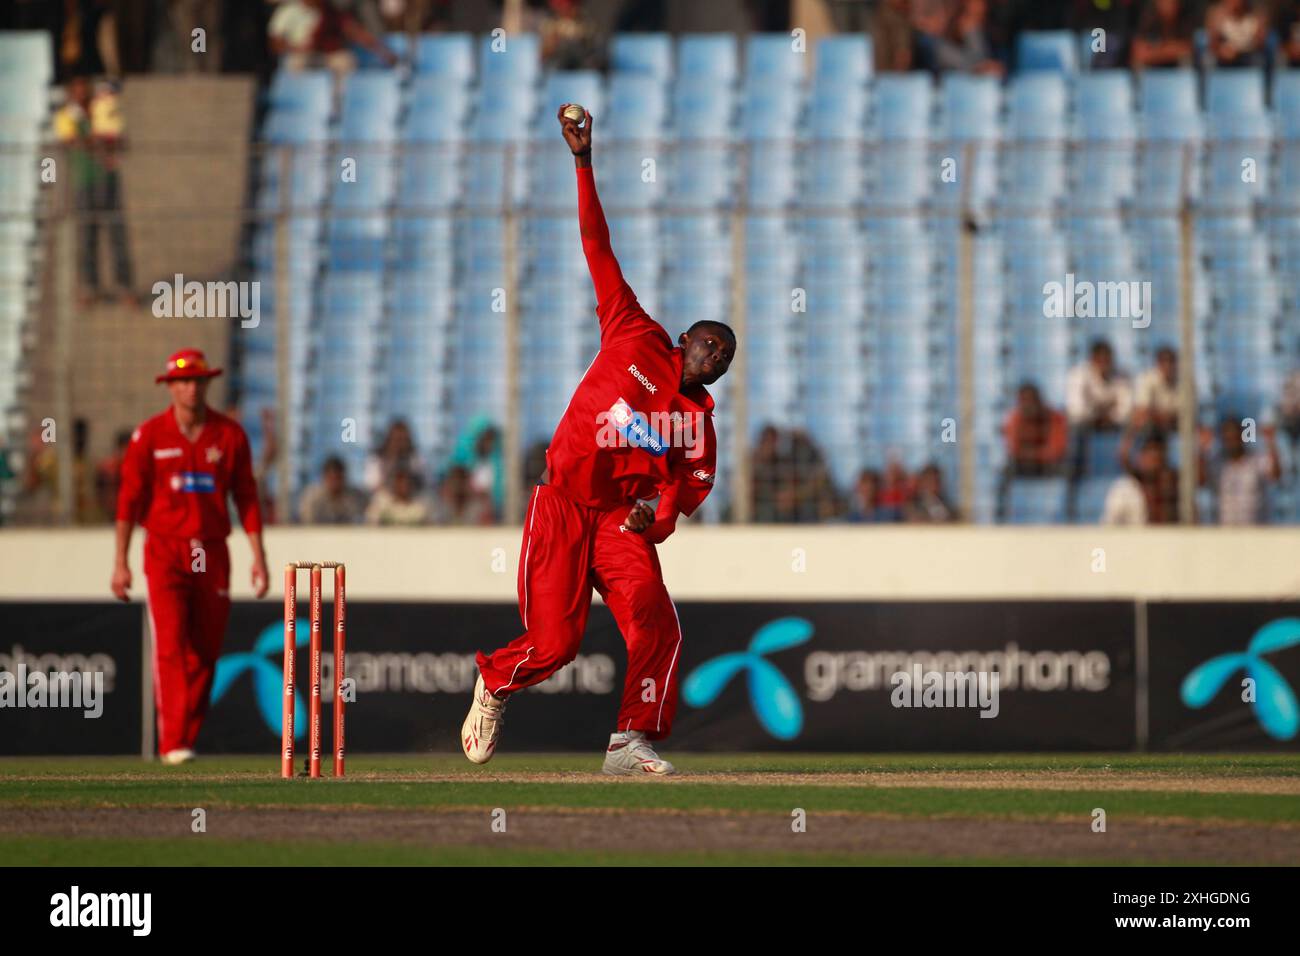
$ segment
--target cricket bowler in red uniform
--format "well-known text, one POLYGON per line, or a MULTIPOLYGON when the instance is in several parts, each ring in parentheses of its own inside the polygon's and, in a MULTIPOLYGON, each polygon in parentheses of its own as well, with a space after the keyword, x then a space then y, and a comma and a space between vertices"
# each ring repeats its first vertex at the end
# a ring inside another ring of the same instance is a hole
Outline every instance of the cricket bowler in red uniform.
POLYGON ((247 436, 238 422, 206 406, 206 394, 210 379, 222 371, 208 366, 201 351, 187 348, 172 355, 156 383, 168 383, 172 406, 135 429, 123 462, 116 523, 116 559, 110 588, 119 599, 128 601, 132 578, 128 563, 129 543, 137 521, 146 529, 144 563, 153 636, 153 675, 159 751, 163 763, 178 764, 194 759, 194 744, 208 708, 212 682, 230 612, 228 536, 231 530, 227 501, 232 494, 253 550, 252 586, 259 599, 268 591, 268 576, 262 540, 262 520, 247 436))
POLYGON ((649 742, 668 737, 674 716, 682 635, 676 611, 663 583, 656 547, 673 532, 678 514, 691 515, 713 487, 717 445, 712 420, 713 400, 705 388, 726 372, 737 346, 733 331, 725 324, 703 320, 681 334, 675 347, 667 332, 644 312, 619 270, 595 187, 591 159, 592 116, 584 111, 584 126, 563 115, 567 104, 558 111, 563 135, 575 157, 580 233, 596 294, 602 345, 572 397, 547 450, 547 470, 531 495, 525 518, 517 587, 524 634, 492 654, 477 654, 479 672, 471 708, 462 728, 462 747, 471 762, 486 763, 496 748, 507 698, 515 691, 540 682, 574 659, 583 636, 594 586, 612 612, 627 645, 628 669, 616 726, 605 757, 604 773, 639 776, 671 774, 674 767, 657 755, 649 742), (657 509, 645 502, 658 497, 657 509))

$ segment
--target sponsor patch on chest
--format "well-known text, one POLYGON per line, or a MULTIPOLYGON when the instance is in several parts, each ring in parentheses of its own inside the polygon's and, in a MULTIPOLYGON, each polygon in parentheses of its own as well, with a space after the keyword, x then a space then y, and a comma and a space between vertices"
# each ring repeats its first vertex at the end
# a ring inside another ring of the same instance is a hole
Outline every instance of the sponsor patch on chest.
POLYGON ((212 473, 204 472, 179 472, 170 476, 170 486, 172 491, 186 493, 210 493, 216 490, 215 477, 212 473))

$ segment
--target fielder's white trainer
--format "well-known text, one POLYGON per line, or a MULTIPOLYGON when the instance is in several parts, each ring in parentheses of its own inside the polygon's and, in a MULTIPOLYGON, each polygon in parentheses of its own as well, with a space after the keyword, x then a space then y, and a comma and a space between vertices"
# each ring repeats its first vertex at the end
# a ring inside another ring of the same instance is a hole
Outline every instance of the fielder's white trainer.
POLYGON ((179 748, 163 753, 160 757, 160 761, 166 765, 180 765, 193 761, 196 756, 195 752, 191 749, 187 748, 179 748))
POLYGON ((480 674, 476 681, 471 707, 462 727, 462 748, 468 759, 477 764, 484 764, 491 759, 500 734, 506 700, 493 696, 487 689, 480 674))
POLYGON ((674 774, 675 770, 672 764, 658 756, 643 732, 634 731, 612 733, 603 766, 603 772, 610 775, 663 776, 674 774))

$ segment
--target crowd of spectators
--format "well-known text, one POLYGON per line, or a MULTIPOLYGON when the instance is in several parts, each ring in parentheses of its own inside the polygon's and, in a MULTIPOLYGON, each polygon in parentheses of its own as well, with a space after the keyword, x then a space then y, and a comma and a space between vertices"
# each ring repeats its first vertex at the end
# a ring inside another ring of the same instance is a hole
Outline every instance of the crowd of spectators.
MULTIPOLYGON (((386 33, 461 30, 484 33, 496 27, 538 34, 545 64, 560 69, 604 69, 608 64, 609 39, 619 31, 693 31, 692 12, 660 0, 292 0, 167 0, 133 5, 93 0, 42 3, 22 0, 0 18, 3 29, 48 29, 56 39, 58 76, 188 71, 252 72, 265 76, 281 61, 291 66, 322 65, 345 71, 355 65, 355 50, 368 51, 381 61, 397 61, 379 39, 386 33), (203 49, 195 49, 195 30, 204 31, 203 49)), ((1025 30, 1070 30, 1090 36, 1103 30, 1104 43, 1089 46, 1093 67, 1241 66, 1263 64, 1269 56, 1300 65, 1300 0, 823 0, 832 29, 872 36, 877 71, 966 71, 1002 76, 1015 67, 1016 37, 1025 30)), ((734 9, 733 31, 787 31, 796 26, 793 0, 745 0, 734 9)))
MULTIPOLYGON (((1021 384, 1016 403, 1003 424, 1007 466, 1000 493, 1004 497, 1012 479, 1066 476, 1073 486, 1089 474, 1106 474, 1112 462, 1088 461, 1093 436, 1108 433, 1118 434, 1117 455, 1120 472, 1106 495, 1102 519, 1107 524, 1146 524, 1177 523, 1180 519, 1178 466, 1171 462, 1170 449, 1178 434, 1179 383, 1177 353, 1168 346, 1157 351, 1154 365, 1133 379, 1116 365, 1111 345, 1102 339, 1092 342, 1087 359, 1069 370, 1064 411, 1046 406, 1035 383, 1021 384)), ((1300 370, 1291 375, 1278 406, 1277 424, 1230 416, 1219 421, 1217 428, 1197 427, 1197 449, 1182 458, 1197 470, 1197 486, 1211 489, 1218 523, 1228 525, 1264 523, 1267 487, 1283 478, 1277 438, 1279 427, 1293 445, 1300 444, 1300 370)))
POLYGON ((782 429, 770 424, 761 428, 751 456, 752 518, 758 523, 803 523, 814 522, 887 523, 902 522, 939 523, 957 520, 958 516, 944 491, 942 471, 933 463, 910 475, 901 462, 891 459, 882 472, 863 468, 849 492, 843 494, 836 488, 823 453, 809 435, 801 429, 782 429))
POLYGON ((485 419, 476 419, 468 428, 439 475, 417 450, 409 425, 400 419, 391 423, 378 447, 367 457, 360 485, 351 484, 344 459, 333 455, 323 462, 319 478, 300 493, 296 515, 298 522, 310 524, 367 524, 380 526, 453 525, 486 525, 502 520, 502 462, 498 429, 485 419))
POLYGON ((877 71, 917 70, 974 72, 1002 76, 1015 66, 1015 37, 1024 30, 1070 30, 1103 41, 1089 44, 1090 63, 1095 67, 1263 66, 1273 47, 1281 60, 1300 65, 1300 3, 1295 0, 1063 0, 1049 3, 1038 0, 827 0, 836 28, 842 32, 867 32, 873 37, 877 71))

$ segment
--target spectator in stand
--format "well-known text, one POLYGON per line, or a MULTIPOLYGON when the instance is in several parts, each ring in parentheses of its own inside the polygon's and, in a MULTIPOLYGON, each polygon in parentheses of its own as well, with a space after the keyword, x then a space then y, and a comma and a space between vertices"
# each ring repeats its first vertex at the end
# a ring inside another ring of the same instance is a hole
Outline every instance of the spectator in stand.
POLYGON ((853 523, 892 523, 901 520, 898 509, 882 507, 880 500, 881 477, 878 471, 864 468, 859 475, 850 498, 847 520, 853 523))
POLYGON ((82 218, 80 237, 80 267, 82 283, 78 301, 84 308, 102 295, 99 280, 99 233, 101 225, 107 229, 117 283, 119 303, 131 305, 138 303, 133 292, 128 240, 121 207, 120 154, 123 145, 124 123, 117 95, 111 84, 101 81, 92 97, 90 85, 86 77, 74 77, 67 86, 67 101, 54 117, 54 135, 67 148, 75 203, 82 218))
MULTIPOLYGON (((276 413, 271 406, 263 406, 259 412, 262 430, 262 446, 255 465, 255 479, 262 497, 263 519, 265 524, 274 524, 282 519, 278 512, 277 501, 271 490, 272 478, 279 453, 276 413)), ((286 521, 290 504, 286 493, 286 521)))
MULTIPOLYGON (((527 0, 513 29, 536 33, 540 41, 540 57, 545 67, 564 70, 588 69, 603 70, 606 65, 603 39, 596 24, 584 7, 582 0, 527 0)), ((502 27, 511 33, 515 18, 508 15, 502 19, 502 27)))
POLYGON ((914 37, 910 17, 911 0, 879 0, 870 16, 869 30, 871 36, 875 70, 879 72, 903 72, 911 69, 914 55, 914 37))
POLYGON ((901 520, 912 499, 913 491, 912 481, 902 463, 896 459, 892 459, 886 466, 878 503, 882 508, 893 510, 901 520))
POLYGON ((404 420, 398 419, 391 423, 379 448, 369 456, 365 467, 364 484, 366 490, 374 495, 382 488, 391 486, 393 476, 399 470, 408 471, 417 488, 424 487, 428 470, 415 447, 410 428, 404 420))
POLYGON ((1053 474, 1058 471, 1067 451, 1068 429, 1065 415, 1042 402, 1040 390, 1032 383, 1024 383, 1018 389, 1016 407, 1007 415, 1004 427, 1009 474, 1016 476, 1037 477, 1053 474))
POLYGON ((1258 431, 1265 441, 1265 452, 1261 454, 1247 450, 1240 422, 1226 418, 1220 425, 1219 454, 1207 462, 1213 443, 1210 429, 1201 429, 1202 483, 1214 488, 1217 494, 1219 523, 1223 525, 1249 525, 1263 523, 1266 485, 1279 479, 1282 474, 1273 426, 1262 426, 1258 431))
POLYGON ((1179 403, 1177 372, 1177 356, 1172 348, 1165 346, 1157 350, 1155 366, 1141 374, 1136 382, 1132 423, 1133 429, 1148 428, 1161 434, 1177 430, 1179 403))
POLYGON ((97 463, 94 476, 95 492, 99 513, 105 521, 115 515, 121 477, 121 466, 131 439, 131 431, 121 430, 116 434, 114 451, 97 463))
POLYGON ((1283 385, 1279 406, 1279 428, 1288 439, 1291 447, 1290 458, 1294 466, 1300 456, 1300 369, 1296 369, 1289 374, 1283 385))
POLYGON ((932 46, 934 68, 940 72, 956 71, 1001 77, 1005 72, 1005 65, 996 59, 989 24, 988 0, 962 0, 957 11, 944 31, 933 39, 932 46))
MULTIPOLYGON (((457 438, 456 445, 450 459, 450 464, 462 467, 468 472, 474 491, 485 495, 497 521, 504 512, 505 502, 504 461, 499 431, 487 415, 477 415, 468 424, 457 438)), ((545 470, 544 459, 541 470, 545 470)))
POLYGON ((934 38, 943 34, 957 13, 960 6, 960 0, 911 0, 910 11, 913 26, 918 33, 934 38))
POLYGON ((1129 419, 1132 408, 1132 392, 1128 379, 1115 368, 1112 348, 1106 341, 1098 339, 1091 344, 1088 359, 1070 370, 1066 383, 1067 402, 1066 409, 1070 425, 1078 431, 1100 431, 1121 428, 1129 419))
POLYGON ((1276 24, 1280 39, 1280 57, 1294 67, 1300 66, 1300 0, 1280 0, 1275 12, 1276 24))
POLYGON ((303 490, 299 500, 299 519, 301 523, 315 525, 339 525, 358 524, 365 518, 366 506, 365 495, 358 489, 347 484, 345 462, 337 456, 331 456, 323 463, 320 480, 303 490))
POLYGON ((947 500, 942 487, 942 474, 938 466, 932 463, 922 468, 916 479, 914 493, 905 512, 906 520, 915 523, 945 523, 957 520, 956 512, 947 500))
MULTIPOLYGON (((831 0, 825 0, 826 8, 830 16, 834 31, 838 33, 863 33, 871 29, 873 21, 873 8, 885 5, 887 0, 831 0)), ((879 58, 879 51, 875 50, 875 55, 879 58)))
POLYGON ((1189 4, 1184 0, 1150 0, 1139 20, 1132 48, 1132 65, 1134 69, 1153 67, 1180 67, 1192 65, 1196 24, 1189 4))
POLYGON ((826 461, 821 451, 806 432, 800 429, 793 432, 792 441, 794 456, 795 474, 799 488, 796 520, 806 522, 822 522, 832 519, 841 510, 826 461))
POLYGON ((463 466, 453 465, 447 472, 439 488, 439 496, 435 504, 434 519, 440 524, 477 526, 494 524, 497 519, 490 492, 483 488, 476 487, 470 471, 463 466))
POLYGON ((356 58, 349 46, 354 44, 364 47, 390 66, 398 62, 397 55, 375 37, 351 14, 338 9, 330 0, 283 0, 272 15, 268 27, 269 43, 272 53, 281 58, 284 68, 294 71, 325 67, 340 77, 356 69, 356 58))
POLYGON ((1090 44, 1091 55, 1087 62, 1092 68, 1111 68, 1124 66, 1128 61, 1130 44, 1141 0, 1074 0, 1069 20, 1070 29, 1088 35, 1090 39, 1094 30, 1103 30, 1104 50, 1097 50, 1090 44))
POLYGON ((393 474, 390 485, 380 489, 373 496, 365 514, 366 524, 381 526, 416 526, 430 523, 433 518, 433 509, 430 500, 417 490, 415 477, 409 469, 400 466, 393 474))
POLYGON ((1151 434, 1142 445, 1136 463, 1129 465, 1127 452, 1123 457, 1126 464, 1126 471, 1115 480, 1108 491, 1103 508, 1102 524, 1111 525, 1138 525, 1175 523, 1178 519, 1178 472, 1167 464, 1165 439, 1158 434, 1151 434))
POLYGON ((1207 9, 1205 27, 1211 56, 1219 67, 1263 66, 1265 62, 1265 48, 1269 26, 1269 17, 1253 0, 1220 0, 1207 9))
POLYGON ((1090 347, 1089 359, 1070 370, 1066 382, 1066 412, 1073 434, 1073 449, 1071 457, 1070 478, 1076 481, 1090 464, 1087 460, 1089 439, 1094 433, 1118 430, 1126 425, 1132 413, 1132 392, 1129 380, 1115 369, 1112 348, 1103 340, 1095 340, 1090 347))
POLYGON ((761 430, 752 460, 753 473, 754 517, 755 522, 775 522, 784 523, 822 521, 834 516, 837 506, 826 466, 820 451, 806 434, 798 430, 783 434, 771 424, 761 430))
POLYGON ((37 421, 31 427, 28 438, 26 454, 23 459, 21 487, 25 515, 34 523, 51 523, 61 515, 62 509, 59 501, 58 480, 58 464, 55 442, 46 437, 57 438, 57 432, 52 436, 47 436, 46 427, 37 421))

